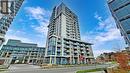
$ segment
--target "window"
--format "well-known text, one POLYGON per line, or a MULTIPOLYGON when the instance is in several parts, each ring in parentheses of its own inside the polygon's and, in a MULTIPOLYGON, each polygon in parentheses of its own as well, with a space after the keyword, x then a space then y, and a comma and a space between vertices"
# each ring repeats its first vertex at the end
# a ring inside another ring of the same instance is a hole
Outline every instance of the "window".
POLYGON ((130 9, 129 11, 130 7, 130 3, 128 6, 123 7, 123 8, 118 10, 118 11, 115 12, 116 16, 120 19, 123 17, 128 15, 129 13, 130 15, 130 9))
POLYGON ((130 30, 130 19, 128 19, 121 22, 121 23, 124 30, 126 31, 130 30))

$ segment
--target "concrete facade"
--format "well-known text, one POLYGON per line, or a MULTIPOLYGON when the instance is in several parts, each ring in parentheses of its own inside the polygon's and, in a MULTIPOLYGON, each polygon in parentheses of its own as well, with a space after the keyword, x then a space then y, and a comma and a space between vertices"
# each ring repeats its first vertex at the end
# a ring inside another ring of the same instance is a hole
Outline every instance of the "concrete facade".
POLYGON ((2 69, 7 68, 10 66, 12 59, 13 58, 8 58, 0 57, 0 67, 1 69, 4 68, 2 69))
POLYGON ((46 52, 45 56, 46 58, 46 62, 50 64, 81 64, 81 63, 85 64, 89 63, 87 64, 93 63, 94 58, 93 55, 92 47, 90 46, 93 44, 81 41, 79 27, 78 19, 77 15, 70 10, 64 3, 62 3, 58 6, 55 6, 53 9, 52 16, 51 14, 50 22, 48 26, 48 33, 46 45, 46 52))

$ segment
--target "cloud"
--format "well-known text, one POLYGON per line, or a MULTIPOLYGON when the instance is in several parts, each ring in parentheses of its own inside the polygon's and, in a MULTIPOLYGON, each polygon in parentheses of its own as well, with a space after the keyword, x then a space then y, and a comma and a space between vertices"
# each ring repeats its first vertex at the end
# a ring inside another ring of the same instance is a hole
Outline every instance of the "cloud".
POLYGON ((49 23, 50 11, 43 9, 45 8, 37 7, 26 7, 25 9, 28 15, 30 20, 34 20, 33 19, 37 21, 38 23, 38 25, 31 25, 32 28, 37 32, 41 34, 41 36, 47 36, 48 27, 47 27, 49 23))
POLYGON ((40 26, 35 27, 34 25, 34 30, 35 30, 39 33, 44 34, 42 35, 47 36, 48 29, 47 25, 48 27, 49 22, 40 22, 40 26))
MULTIPOLYGON (((83 34, 82 39, 86 41, 86 40, 90 40, 90 38, 92 42, 103 42, 115 40, 117 39, 117 40, 122 38, 120 34, 120 31, 116 28, 115 24, 116 25, 113 18, 110 16, 109 17, 104 20, 105 21, 101 20, 102 21, 99 20, 97 27, 97 29, 93 31, 87 32, 84 36, 83 34), (104 28, 101 28, 102 27, 104 28), (87 35, 89 36, 86 36, 87 35)), ((98 21, 98 18, 97 19, 98 21)))
POLYGON ((30 25, 26 25, 27 28, 24 27, 24 29, 16 29, 18 28, 14 29, 14 28, 12 29, 11 27, 7 33, 6 37, 6 41, 9 39, 15 39, 23 41, 21 42, 31 43, 35 43, 39 45, 37 46, 43 46, 41 47, 45 46, 46 42, 45 44, 47 35, 47 29, 48 31, 47 27, 49 23, 50 11, 46 10, 45 9, 38 6, 36 7, 26 7, 24 8, 25 12, 25 18, 29 18, 27 20, 27 21, 22 19, 25 19, 23 18, 17 20, 17 21, 22 24, 22 28, 23 26, 23 24, 28 24, 29 21, 30 25), (23 32, 27 30, 29 29, 32 31, 31 35, 29 31, 27 34, 27 32, 23 32))
MULTIPOLYGON (((100 30, 100 32, 97 32, 99 33, 95 36, 95 40, 101 42, 103 42, 115 40, 120 40, 122 38, 120 34, 120 31, 116 28, 116 24, 112 16, 110 16, 104 20, 100 20, 97 18, 95 19, 99 20, 97 30, 96 31, 100 30)), ((101 15, 100 17, 102 18, 101 15)), ((98 16, 99 16, 99 15, 98 14, 98 16)), ((94 32, 95 32, 95 31, 94 30, 94 32)))
POLYGON ((102 17, 97 14, 99 13, 96 12, 94 17, 100 21, 102 21, 102 17))
POLYGON ((98 20, 98 25, 97 30, 109 30, 111 28, 116 28, 116 27, 115 24, 116 26, 115 21, 112 16, 110 16, 104 20, 103 20, 101 16, 100 16, 96 13, 94 17, 98 20))
POLYGON ((9 30, 5 37, 6 38, 6 42, 5 43, 9 40, 7 39, 12 39, 21 40, 22 42, 31 43, 32 43, 32 40, 22 35, 26 35, 24 34, 26 33, 20 30, 15 30, 9 29, 9 30))
POLYGON ((6 42, 3 44, 6 44, 8 40, 8 39, 12 39, 21 40, 22 42, 29 43, 34 43, 39 45, 37 46, 44 47, 45 47, 45 43, 46 45, 44 38, 45 40, 44 36, 38 35, 39 36, 35 36, 35 37, 32 41, 32 37, 29 37, 28 33, 24 32, 25 31, 19 30, 9 29, 9 30, 6 35, 5 38, 6 38, 6 42))
POLYGON ((118 48, 125 48, 123 47, 124 45, 124 40, 120 33, 120 32, 116 27, 116 25, 114 19, 113 20, 112 16, 108 16, 107 18, 103 20, 103 17, 99 16, 96 12, 96 15, 93 17, 96 18, 98 21, 98 25, 96 26, 96 30, 93 30, 89 32, 85 32, 87 33, 82 35, 82 40, 85 41, 90 42, 94 44, 93 46, 93 50, 96 57, 97 56, 102 53, 105 52, 111 52, 114 50, 111 48, 118 46, 118 48), (117 42, 119 43, 115 45, 116 42, 117 42), (120 44, 120 46, 117 45, 120 44), (115 44, 110 44, 113 43, 115 44), (108 46, 109 44, 109 48, 108 46))
POLYGON ((119 30, 114 28, 109 29, 107 32, 105 32, 101 33, 95 37, 95 40, 98 41, 102 42, 116 40, 121 39, 121 36, 119 30))
POLYGON ((49 11, 44 9, 45 8, 37 7, 25 7, 26 12, 29 14, 30 19, 34 19, 44 21, 46 17, 47 17, 51 14, 50 13, 49 11))
POLYGON ((21 36, 12 35, 8 34, 6 37, 6 42, 8 39, 12 39, 21 40, 22 42, 31 43, 33 42, 29 39, 21 36))

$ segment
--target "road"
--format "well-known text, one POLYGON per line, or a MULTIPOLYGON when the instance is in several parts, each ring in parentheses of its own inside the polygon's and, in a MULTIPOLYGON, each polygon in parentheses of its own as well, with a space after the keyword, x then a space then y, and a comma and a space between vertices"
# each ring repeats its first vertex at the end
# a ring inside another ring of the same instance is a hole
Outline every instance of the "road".
MULTIPOLYGON (((94 66, 89 66, 75 67, 61 68, 57 68, 53 69, 55 68, 51 69, 42 69, 38 66, 31 65, 21 64, 17 64, 15 65, 11 65, 8 71, 2 72, 3 73, 74 73, 79 70, 95 69, 94 68, 96 67, 94 66)), ((96 68, 103 68, 108 67, 108 65, 97 65, 96 68)))

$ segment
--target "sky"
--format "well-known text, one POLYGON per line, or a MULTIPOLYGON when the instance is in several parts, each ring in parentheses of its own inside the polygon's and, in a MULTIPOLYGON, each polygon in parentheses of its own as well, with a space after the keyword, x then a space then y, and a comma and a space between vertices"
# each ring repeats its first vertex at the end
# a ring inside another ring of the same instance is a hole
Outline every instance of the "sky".
POLYGON ((37 43, 39 47, 40 46, 45 47, 47 34, 47 26, 49 23, 49 19, 51 15, 53 7, 60 4, 63 1, 66 5, 68 7, 78 16, 79 21, 81 38, 83 41, 93 43, 92 48, 93 48, 93 52, 95 57, 99 55, 104 52, 108 52, 117 51, 117 49, 120 49, 125 47, 126 46, 123 38, 120 34, 119 30, 116 28, 116 24, 109 11, 106 0, 25 0, 17 15, 13 21, 6 35, 6 40, 11 39, 17 39, 27 43, 37 43))

